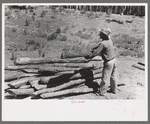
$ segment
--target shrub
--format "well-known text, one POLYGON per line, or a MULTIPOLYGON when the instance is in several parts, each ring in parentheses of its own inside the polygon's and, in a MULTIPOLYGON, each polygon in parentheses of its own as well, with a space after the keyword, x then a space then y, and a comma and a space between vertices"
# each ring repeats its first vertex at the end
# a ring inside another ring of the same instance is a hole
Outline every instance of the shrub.
POLYGON ((80 11, 81 14, 85 14, 86 12, 84 9, 80 11))
POLYGON ((125 50, 121 52, 120 55, 123 56, 132 56, 130 57, 136 56, 136 53, 132 51, 128 50, 125 50))
POLYGON ((77 35, 79 37, 83 36, 82 35, 82 31, 80 29, 79 31, 74 34, 77 35))
POLYGON ((55 19, 55 15, 54 17, 52 14, 51 19, 55 19))
POLYGON ((40 29, 38 31, 37 29, 36 36, 43 38, 46 38, 47 37, 47 33, 43 31, 40 29))
POLYGON ((66 35, 62 35, 61 41, 67 41, 67 36, 66 35))
POLYGON ((81 38, 85 39, 89 39, 91 36, 91 34, 87 33, 84 34, 83 35, 82 33, 81 38))
POLYGON ((88 18, 93 17, 93 12, 91 12, 87 11, 86 14, 86 15, 88 18))
POLYGON ((66 33, 68 31, 69 27, 68 25, 64 26, 62 29, 62 33, 66 33))
POLYGON ((56 33, 59 33, 57 34, 61 33, 61 29, 59 28, 57 28, 56 33))
POLYGON ((67 36, 63 34, 64 35, 58 35, 57 40, 62 41, 67 41, 67 36))
POLYGON ((17 32, 15 28, 12 28, 12 32, 15 32, 13 33, 17 32))
POLYGON ((86 31, 86 28, 83 28, 82 30, 83 32, 86 31))
POLYGON ((44 11, 46 10, 42 11, 40 17, 42 18, 46 15, 46 11, 44 11))
POLYGON ((32 45, 30 44, 35 44, 35 40, 33 39, 28 39, 30 40, 26 40, 26 44, 32 45))
POLYGON ((55 40, 57 38, 58 34, 56 33, 52 33, 48 35, 47 38, 48 41, 53 40, 55 40))
POLYGON ((99 13, 97 12, 95 12, 94 16, 95 18, 99 18, 99 13))

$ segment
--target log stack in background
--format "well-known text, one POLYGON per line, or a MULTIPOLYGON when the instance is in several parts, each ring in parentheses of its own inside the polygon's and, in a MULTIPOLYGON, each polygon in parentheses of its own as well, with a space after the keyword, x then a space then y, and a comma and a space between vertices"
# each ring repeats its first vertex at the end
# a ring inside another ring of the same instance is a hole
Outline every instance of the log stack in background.
POLYGON ((101 59, 99 62, 99 66, 95 66, 95 64, 84 59, 64 59, 36 58, 37 59, 31 58, 19 58, 14 61, 15 65, 13 66, 9 66, 5 67, 5 70, 10 71, 20 71, 24 72, 24 73, 20 75, 16 75, 5 78, 5 92, 6 92, 10 95, 15 97, 16 98, 21 96, 34 99, 35 98, 44 98, 42 99, 51 98, 56 98, 68 95, 75 94, 82 94, 92 92, 96 85, 97 84, 94 84, 93 80, 98 79, 100 79, 102 75, 102 69, 101 59))

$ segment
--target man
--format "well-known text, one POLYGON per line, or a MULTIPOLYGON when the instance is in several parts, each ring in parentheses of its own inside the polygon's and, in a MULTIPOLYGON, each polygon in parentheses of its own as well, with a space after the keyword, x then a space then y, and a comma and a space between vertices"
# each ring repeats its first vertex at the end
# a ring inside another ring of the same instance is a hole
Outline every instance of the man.
POLYGON ((85 57, 87 59, 91 59, 98 55, 101 55, 103 60, 104 60, 103 66, 104 64, 104 66, 102 74, 102 81, 98 89, 97 90, 98 94, 103 96, 107 91, 109 83, 110 83, 111 88, 109 92, 111 92, 115 94, 116 94, 117 86, 117 66, 116 68, 117 63, 115 58, 113 44, 110 38, 110 35, 111 31, 108 27, 107 29, 100 29, 99 32, 100 37, 102 40, 102 41, 99 45, 92 49, 92 54, 85 57))

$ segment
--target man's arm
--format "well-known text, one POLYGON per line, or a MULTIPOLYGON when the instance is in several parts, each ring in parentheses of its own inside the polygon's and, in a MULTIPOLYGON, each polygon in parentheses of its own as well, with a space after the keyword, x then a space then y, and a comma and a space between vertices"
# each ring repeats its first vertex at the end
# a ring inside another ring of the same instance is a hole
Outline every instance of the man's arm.
POLYGON ((100 53, 103 49, 103 44, 100 43, 98 47, 95 49, 93 49, 91 54, 85 57, 87 59, 91 59, 98 55, 100 55, 100 53))

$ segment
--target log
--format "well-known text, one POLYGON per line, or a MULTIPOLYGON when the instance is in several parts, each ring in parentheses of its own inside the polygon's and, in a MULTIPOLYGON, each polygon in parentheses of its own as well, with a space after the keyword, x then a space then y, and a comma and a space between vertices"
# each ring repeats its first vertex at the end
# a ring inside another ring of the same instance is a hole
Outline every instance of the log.
MULTIPOLYGON (((37 91, 32 94, 31 93, 32 98, 43 93, 46 93, 53 92, 67 88, 81 84, 87 81, 86 79, 77 79, 79 80, 74 80, 70 81, 67 83, 65 83, 61 85, 54 87, 41 90, 37 91)), ((95 77, 90 77, 87 79, 95 79, 100 78, 102 77, 98 74, 96 75, 93 76, 95 77)))
POLYGON ((32 88, 28 88, 30 89, 8 89, 7 92, 12 95, 16 97, 16 96, 27 95, 27 96, 33 93, 34 93, 34 89, 32 88))
POLYGON ((30 65, 22 66, 18 66, 14 65, 16 66, 7 66, 6 65, 5 70, 15 70, 28 69, 36 69, 40 68, 36 65, 30 65))
POLYGON ((39 69, 21 69, 22 72, 27 73, 38 73, 39 71, 39 69))
POLYGON ((75 59, 77 60, 72 59, 68 60, 70 59, 65 60, 67 59, 63 60, 65 59, 59 59, 45 58, 17 58, 14 62, 15 65, 22 65, 31 64, 35 64, 50 63, 87 63, 88 61, 89 60, 75 59))
POLYGON ((56 63, 55 64, 51 64, 48 66, 53 67, 62 67, 75 68, 84 68, 82 69, 87 68, 93 68, 96 66, 92 63, 64 63, 60 64, 56 63))
POLYGON ((81 88, 76 88, 67 90, 57 91, 58 92, 44 93, 39 96, 43 98, 43 99, 57 97, 71 94, 80 94, 89 93, 93 92, 93 89, 91 88, 87 88, 89 87, 85 86, 81 88))
MULTIPOLYGON (((96 66, 92 63, 53 63, 55 64, 51 63, 49 64, 45 64, 42 66, 47 67, 68 67, 71 68, 69 67, 74 68, 93 68, 96 66)), ((9 66, 5 67, 5 70, 17 70, 30 69, 28 70, 33 69, 40 69, 38 68, 42 65, 26 65, 24 66, 9 66)))
POLYGON ((59 67, 39 67, 39 71, 37 72, 42 73, 47 73, 54 74, 59 72, 68 71, 76 71, 82 69, 80 68, 73 68, 59 67))
POLYGON ((37 90, 39 90, 47 88, 47 85, 39 85, 39 83, 40 79, 38 78, 36 79, 30 80, 29 82, 31 86, 37 90))
POLYGON ((14 88, 18 88, 22 86, 27 84, 29 81, 30 80, 35 79, 35 77, 26 77, 28 78, 24 78, 17 80, 13 81, 8 84, 9 86, 14 88))
POLYGON ((31 87, 30 85, 24 85, 20 87, 18 88, 20 89, 27 89, 31 87))
POLYGON ((21 75, 16 74, 18 75, 8 76, 10 77, 5 77, 5 81, 10 81, 22 78, 27 77, 39 76, 41 74, 19 74, 21 75))
MULTIPOLYGON (((58 82, 62 83, 60 82, 67 82, 71 80, 80 79, 85 79, 90 78, 94 75, 102 72, 102 69, 98 70, 96 70, 90 71, 91 70, 82 71, 77 73, 71 74, 57 75, 53 76, 49 76, 39 77, 40 79, 40 83, 43 84, 47 84, 51 85, 53 83, 58 82)), ((102 75, 101 73, 100 76, 102 75)))
POLYGON ((29 80, 29 85, 30 83, 31 87, 36 87, 36 84, 37 86, 40 80, 41 79, 37 78, 35 79, 29 80))
POLYGON ((142 66, 137 64, 134 64, 131 66, 139 69, 145 71, 145 67, 142 66))

